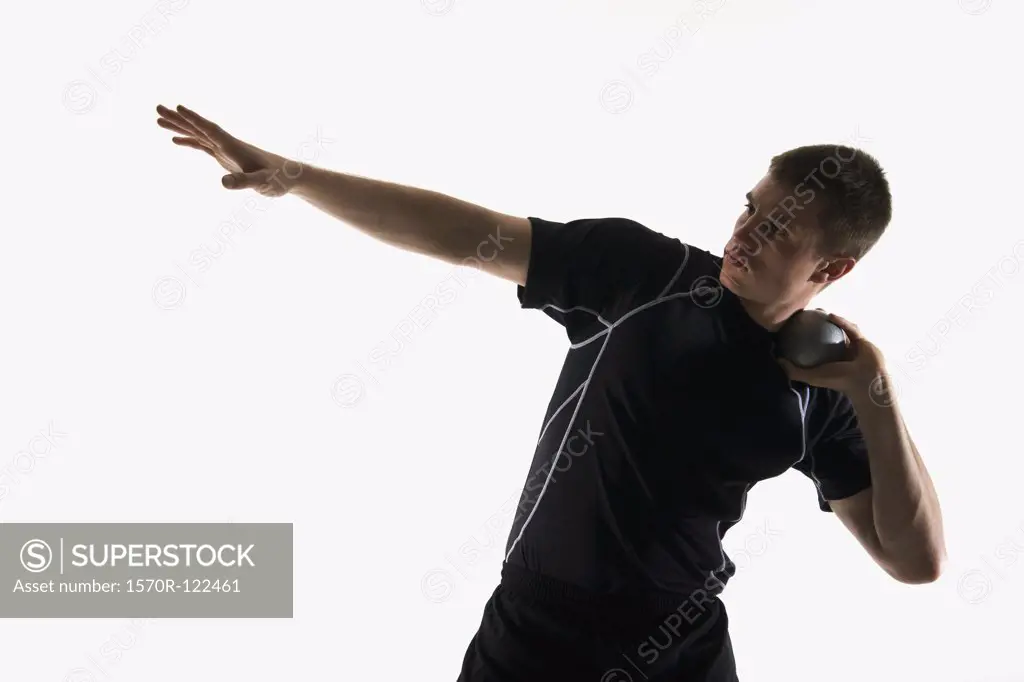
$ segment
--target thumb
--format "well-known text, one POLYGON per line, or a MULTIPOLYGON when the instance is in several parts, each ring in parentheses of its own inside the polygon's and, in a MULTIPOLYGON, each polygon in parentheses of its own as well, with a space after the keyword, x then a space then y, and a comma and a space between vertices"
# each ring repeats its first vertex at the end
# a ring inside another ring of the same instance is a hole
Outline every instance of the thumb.
POLYGON ((265 170, 254 171, 256 172, 244 173, 232 173, 222 177, 222 184, 225 188, 232 189, 237 189, 256 188, 268 182, 269 172, 265 170))

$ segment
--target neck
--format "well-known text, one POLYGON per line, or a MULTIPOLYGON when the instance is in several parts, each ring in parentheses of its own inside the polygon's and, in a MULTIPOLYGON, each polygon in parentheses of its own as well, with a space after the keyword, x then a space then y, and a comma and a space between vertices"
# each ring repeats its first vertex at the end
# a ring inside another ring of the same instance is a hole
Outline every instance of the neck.
POLYGON ((739 301, 751 319, 760 326, 771 332, 775 332, 796 312, 805 308, 810 301, 810 297, 802 301, 777 301, 770 303, 761 303, 740 297, 739 301))

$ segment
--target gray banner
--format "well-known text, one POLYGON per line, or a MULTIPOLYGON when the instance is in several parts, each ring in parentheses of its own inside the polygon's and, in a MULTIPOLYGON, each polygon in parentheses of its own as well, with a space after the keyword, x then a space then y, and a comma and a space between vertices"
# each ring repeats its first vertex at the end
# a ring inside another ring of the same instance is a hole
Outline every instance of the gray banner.
POLYGON ((0 523, 0 618, 291 618, 293 614, 293 525, 283 523, 0 523))

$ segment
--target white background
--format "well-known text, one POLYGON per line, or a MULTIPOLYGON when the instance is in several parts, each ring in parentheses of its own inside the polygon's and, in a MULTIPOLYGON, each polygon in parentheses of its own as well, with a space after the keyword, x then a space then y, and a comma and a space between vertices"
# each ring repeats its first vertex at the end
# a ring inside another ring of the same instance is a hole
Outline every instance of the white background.
POLYGON ((771 155, 800 144, 847 141, 877 156, 889 174, 896 209, 888 234, 849 278, 815 303, 851 319, 885 352, 900 385, 902 410, 940 493, 951 558, 939 582, 911 588, 888 579, 832 516, 818 512, 812 483, 795 471, 761 484, 750 495, 746 518, 725 540, 741 569, 725 593, 741 680, 1024 681, 1020 616, 1024 594, 1024 505, 1021 501, 1019 314, 1024 298, 1019 79, 1021 6, 1009 0, 887 2, 584 0, 415 0, 368 2, 173 0, 161 14, 150 2, 19 3, 0 28, 4 67, 3 240, 0 249, 0 470, 6 471, 0 521, 282 521, 295 523, 295 614, 293 620, 158 620, 134 629, 129 620, 0 620, 0 676, 19 682, 334 679, 454 680, 498 573, 511 518, 500 513, 525 480, 542 417, 567 347, 564 331, 540 312, 519 310, 514 285, 461 269, 457 298, 425 321, 418 305, 454 274, 450 266, 383 246, 292 197, 274 200, 221 188, 221 169, 201 152, 175 146, 156 124, 155 104, 186 104, 257 146, 333 169, 437 190, 508 213, 555 220, 622 215, 717 253, 771 155), (64 433, 35 459, 15 461, 37 433, 64 433), (988 276, 991 290, 966 311, 960 301, 988 276), (203 271, 190 260, 202 250, 223 250, 203 271), (218 231, 234 215, 250 226, 225 238, 218 231), (394 352, 387 368, 368 359, 377 346, 394 352), (480 549, 475 563, 457 558, 467 542, 480 549), (916 348, 929 353, 923 366, 906 357, 916 348), (767 524, 774 534, 767 546, 756 537, 767 524))

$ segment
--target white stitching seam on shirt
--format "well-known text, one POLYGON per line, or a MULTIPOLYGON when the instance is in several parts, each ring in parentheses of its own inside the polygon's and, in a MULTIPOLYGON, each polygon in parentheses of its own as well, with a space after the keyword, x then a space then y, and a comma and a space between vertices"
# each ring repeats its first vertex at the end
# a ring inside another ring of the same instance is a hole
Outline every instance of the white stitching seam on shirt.
MULTIPOLYGON (((799 410, 801 415, 801 437, 802 441, 800 458, 797 463, 801 461, 807 456, 806 441, 806 412, 809 405, 809 388, 805 391, 805 395, 802 400, 800 393, 791 387, 789 388, 797 397, 799 410)), ((717 569, 710 572, 709 578, 714 578, 714 574, 720 571, 724 572, 725 567, 728 561, 725 555, 724 548, 721 544, 722 538, 720 530, 721 520, 716 525, 716 533, 719 539, 719 546, 722 558, 722 565, 717 569)), ((754 484, 752 483, 745 486, 741 506, 740 515, 732 521, 735 523, 741 520, 745 511, 746 500, 748 491, 754 484)), ((813 455, 811 460, 811 476, 820 489, 820 484, 814 476, 813 471, 813 455)))
MULTIPOLYGON (((506 562, 523 536, 547 489, 560 454, 574 425, 575 419, 582 405, 587 389, 610 338, 614 328, 636 313, 659 303, 684 296, 692 296, 693 290, 665 296, 665 292, 670 290, 684 270, 690 255, 689 245, 684 243, 684 257, 680 266, 659 297, 628 312, 613 323, 606 322, 597 312, 581 306, 575 306, 566 310, 551 304, 545 304, 541 309, 550 308, 566 313, 572 310, 581 310, 595 316, 607 328, 584 341, 570 347, 578 348, 605 334, 606 338, 596 357, 586 380, 573 392, 582 391, 562 440, 555 454, 543 486, 527 518, 505 557, 506 562)), ((571 395, 556 412, 561 410, 571 399, 571 395)), ((544 431, 548 428, 545 424, 544 431)))
POLYGON ((677 280, 684 270, 690 256, 689 245, 684 243, 683 242, 684 250, 684 258, 680 267, 670 281, 662 291, 657 298, 661 298, 665 296, 670 289, 674 286, 677 280))
POLYGON ((820 481, 816 476, 814 472, 814 461, 813 452, 808 452, 806 446, 806 412, 809 406, 810 392, 809 386, 805 391, 805 397, 803 401, 800 401, 800 395, 796 390, 791 387, 790 390, 794 392, 797 396, 800 406, 802 421, 802 430, 803 442, 801 458, 797 463, 802 462, 805 457, 808 457, 809 465, 808 472, 818 491, 825 500, 820 481))
MULTIPOLYGON (((542 305, 541 310, 549 307, 564 313, 574 310, 581 310, 595 316, 607 328, 580 342, 570 345, 571 349, 580 348, 602 336, 608 335, 595 360, 588 377, 556 411, 544 426, 538 444, 554 418, 576 393, 583 389, 553 462, 534 506, 505 557, 506 562, 523 536, 528 525, 541 501, 550 481, 558 455, 561 451, 571 430, 586 393, 586 389, 595 371, 613 330, 631 316, 662 302, 686 296, 692 296, 693 290, 666 295, 681 275, 689 259, 689 245, 684 243, 684 257, 683 262, 670 281, 657 298, 628 312, 613 323, 609 323, 593 310, 579 306, 564 310, 552 304, 542 305)), ((802 400, 800 393, 791 387, 790 389, 797 397, 801 418, 801 437, 802 441, 800 462, 809 454, 806 449, 806 411, 809 405, 809 387, 805 392, 805 396, 802 400)), ((723 565, 708 572, 708 579, 714 579, 716 572, 723 571, 727 563, 720 530, 721 521, 717 521, 716 528, 723 565)), ((739 517, 733 523, 743 518, 748 493, 753 484, 747 484, 744 489, 739 517)), ((821 488, 820 482, 813 474, 813 455, 810 457, 810 475, 820 492, 821 488)))
POLYGON ((576 417, 582 405, 590 381, 596 369, 601 356, 606 348, 612 334, 608 334, 596 358, 589 374, 583 385, 583 388, 568 426, 558 447, 543 486, 531 511, 524 523, 518 535, 506 555, 506 562, 522 537, 527 527, 538 507, 547 489, 559 455, 568 438, 576 417))
POLYGON ((586 385, 586 381, 579 385, 573 392, 555 411, 543 427, 537 443, 539 445, 547 429, 560 412, 572 399, 586 385))
POLYGON ((601 315, 595 311, 583 306, 574 306, 565 310, 551 303, 541 306, 540 310, 542 311, 548 308, 551 308, 564 314, 577 310, 583 311, 595 316, 597 319, 607 327, 611 327, 612 324, 603 319, 601 315))

